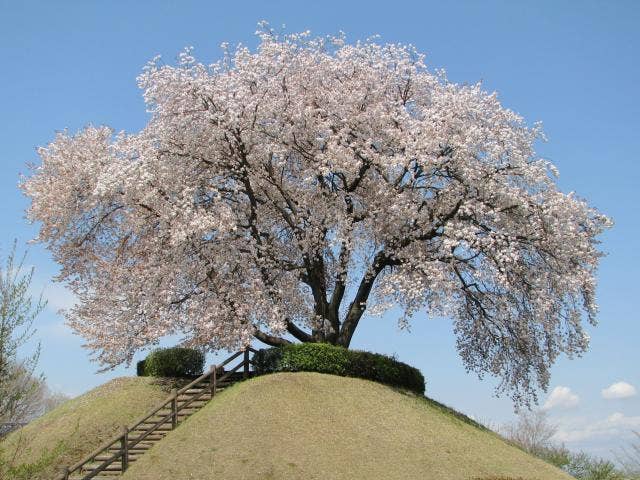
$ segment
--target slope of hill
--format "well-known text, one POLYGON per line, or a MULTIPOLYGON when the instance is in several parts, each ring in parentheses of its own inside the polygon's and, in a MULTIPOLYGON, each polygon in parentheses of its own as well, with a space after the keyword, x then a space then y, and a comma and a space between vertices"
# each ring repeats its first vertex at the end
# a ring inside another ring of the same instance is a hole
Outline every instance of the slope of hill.
POLYGON ((168 396, 171 386, 165 381, 144 377, 125 377, 112 380, 82 395, 67 402, 21 429, 9 435, 4 441, 0 442, 0 479, 53 479, 60 469, 75 463, 117 432, 123 425, 129 424, 168 396), (13 465, 17 470, 13 475, 7 472, 8 465, 13 465))
POLYGON ((572 478, 556 468, 504 442, 496 435, 442 405, 368 381, 313 373, 281 373, 256 378, 230 387, 150 450, 125 473, 123 480, 242 479, 406 479, 435 480, 494 479, 558 480, 572 478))

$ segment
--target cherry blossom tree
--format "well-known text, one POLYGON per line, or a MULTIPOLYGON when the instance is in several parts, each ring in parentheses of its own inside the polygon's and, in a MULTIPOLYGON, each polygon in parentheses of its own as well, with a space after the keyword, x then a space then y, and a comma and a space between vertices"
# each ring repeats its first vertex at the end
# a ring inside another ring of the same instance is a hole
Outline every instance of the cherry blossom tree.
POLYGON ((556 167, 535 154, 533 145, 542 134, 539 124, 531 127, 478 85, 458 85, 427 69, 422 55, 409 46, 368 41, 350 45, 341 37, 313 38, 309 33, 280 35, 263 26, 258 49, 224 47, 223 59, 209 66, 197 62, 188 48, 173 67, 154 59, 138 78, 151 117, 139 133, 115 133, 110 128, 89 126, 75 135, 64 132, 39 152, 42 161, 21 184, 32 201, 28 216, 41 224, 38 240, 46 244, 62 268, 60 275, 80 300, 67 314, 69 323, 106 366, 131 361, 133 353, 170 334, 184 334, 184 343, 214 350, 245 345, 255 338, 271 346, 291 342, 327 342, 348 347, 365 312, 380 315, 394 305, 401 307, 400 326, 406 327, 415 315, 452 317, 458 349, 468 370, 501 378, 500 391, 509 391, 516 402, 526 402, 548 384, 550 366, 561 352, 570 356, 586 351, 588 341, 582 322, 595 322, 595 272, 600 256, 597 237, 611 222, 572 193, 564 194, 555 185, 556 167))

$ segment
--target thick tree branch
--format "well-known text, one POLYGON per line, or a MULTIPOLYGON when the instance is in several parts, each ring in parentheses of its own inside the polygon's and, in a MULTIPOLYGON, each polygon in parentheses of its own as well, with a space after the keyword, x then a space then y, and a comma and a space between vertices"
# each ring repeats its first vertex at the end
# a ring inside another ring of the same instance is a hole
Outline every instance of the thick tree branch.
MULTIPOLYGON (((316 255, 312 260, 305 256, 304 261, 306 268, 306 274, 303 279, 311 289, 314 300, 314 311, 317 316, 323 319, 328 319, 329 307, 326 296, 326 290, 325 269, 324 260, 321 255, 316 255)), ((314 341, 325 341, 324 324, 320 328, 314 328, 312 335, 314 341)))
POLYGON ((335 285, 328 308, 330 322, 335 333, 339 335, 340 324, 339 315, 339 311, 344 295, 346 287, 347 266, 348 264, 350 252, 345 242, 343 242, 339 256, 339 260, 338 273, 336 274, 335 285))
POLYGON ((345 347, 348 347, 357 326, 366 308, 366 302, 377 277, 385 267, 397 264, 397 261, 391 259, 385 251, 379 251, 376 255, 372 263, 364 275, 361 281, 354 299, 351 303, 345 319, 341 328, 337 343, 345 347))
POLYGON ((266 344, 274 347, 286 345, 291 343, 291 342, 283 338, 271 335, 264 332, 256 328, 253 335, 257 339, 262 342, 266 344))
POLYGON ((287 331, 298 340, 302 342, 313 342, 313 337, 309 334, 301 329, 291 321, 287 319, 287 331))

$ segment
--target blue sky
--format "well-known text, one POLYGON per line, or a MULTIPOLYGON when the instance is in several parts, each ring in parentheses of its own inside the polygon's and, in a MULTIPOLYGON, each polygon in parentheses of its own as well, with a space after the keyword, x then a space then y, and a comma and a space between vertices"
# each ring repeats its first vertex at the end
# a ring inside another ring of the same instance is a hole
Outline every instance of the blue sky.
MULTIPOLYGON (((549 142, 538 145, 538 152, 558 165, 562 190, 574 191, 615 220, 615 227, 601 238, 607 255, 599 272, 600 325, 589 330, 593 341, 590 352, 578 360, 561 359, 553 369, 551 389, 559 386, 549 415, 560 424, 560 436, 571 449, 583 449, 605 456, 629 439, 631 429, 640 430, 640 396, 605 400, 601 390, 621 380, 640 390, 639 352, 640 324, 637 312, 640 220, 638 205, 640 134, 640 67, 636 57, 640 48, 640 3, 632 1, 446 2, 369 1, 353 2, 245 1, 241 2, 151 1, 128 2, 44 1, 0 1, 0 256, 4 255, 15 237, 23 246, 36 232, 24 219, 26 201, 17 188, 20 173, 26 173, 26 163, 37 161, 35 147, 49 143, 57 129, 78 130, 89 123, 110 125, 117 130, 137 131, 147 118, 135 80, 145 62, 160 53, 170 63, 184 46, 194 46, 196 56, 205 63, 220 58, 220 42, 257 44, 253 34, 260 19, 293 31, 309 30, 320 35, 344 31, 350 41, 380 34, 382 41, 411 43, 426 54, 430 68, 445 68, 451 81, 472 83, 481 80, 488 91, 497 90, 504 105, 523 115, 529 123, 542 120, 549 142)), ((514 418, 510 400, 493 396, 494 381, 466 374, 456 352, 450 321, 416 318, 411 333, 399 332, 390 316, 365 320, 354 338, 354 347, 389 353, 420 368, 426 376, 429 395, 481 420, 503 422, 514 418)), ((28 261, 37 269, 37 288, 43 288, 51 306, 37 320, 38 336, 44 343, 40 366, 54 388, 76 395, 113 377, 134 372, 129 368, 96 375, 97 365, 89 362, 81 340, 71 334, 56 311, 74 300, 63 288, 50 282, 57 269, 47 251, 36 245, 30 247, 28 261)))

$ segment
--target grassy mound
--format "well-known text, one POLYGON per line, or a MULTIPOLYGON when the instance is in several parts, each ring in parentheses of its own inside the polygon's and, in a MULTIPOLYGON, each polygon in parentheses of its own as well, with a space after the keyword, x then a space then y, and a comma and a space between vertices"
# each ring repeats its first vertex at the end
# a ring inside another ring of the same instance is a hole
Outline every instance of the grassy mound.
POLYGON ((571 478, 554 467, 504 442, 496 435, 461 415, 433 401, 365 380, 305 372, 272 374, 240 383, 230 388, 151 449, 125 473, 123 480, 240 479, 387 479, 454 480, 496 478, 560 480, 571 478))
POLYGON ((166 397, 171 387, 166 381, 152 378, 132 378, 125 377, 115 379, 78 397, 67 402, 21 429, 9 435, 4 441, 0 442, 0 478, 9 480, 18 479, 53 479, 61 469, 78 461, 116 433, 123 425, 131 423, 166 397))

